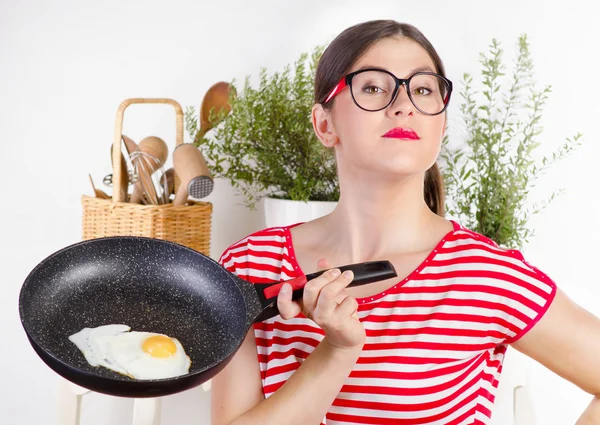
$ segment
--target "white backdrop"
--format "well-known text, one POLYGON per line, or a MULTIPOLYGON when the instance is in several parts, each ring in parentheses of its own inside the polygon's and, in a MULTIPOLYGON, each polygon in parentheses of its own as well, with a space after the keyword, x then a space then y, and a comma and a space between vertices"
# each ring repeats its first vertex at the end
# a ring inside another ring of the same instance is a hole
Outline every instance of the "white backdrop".
MULTIPOLYGON (((543 119, 542 154, 550 152, 575 132, 584 132, 584 146, 543 178, 535 195, 549 194, 553 187, 565 187, 568 192, 533 222, 537 235, 525 250, 529 260, 553 277, 574 300, 600 316, 600 284, 595 267, 600 239, 600 196, 597 189, 597 161, 600 151, 598 71, 599 13, 592 1, 574 0, 559 7, 542 0, 490 2, 459 0, 445 2, 429 0, 413 1, 217 1, 60 1, 27 0, 20 2, 0 1, 0 120, 5 156, 5 191, 0 212, 4 226, 1 258, 4 278, 0 287, 0 318, 2 325, 0 405, 3 417, 11 424, 53 424, 58 377, 35 356, 20 326, 17 307, 19 289, 28 272, 47 255, 80 239, 81 194, 92 194, 87 174, 91 173, 98 187, 110 168, 110 150, 116 108, 127 97, 171 97, 185 106, 199 105, 206 90, 215 82, 257 74, 262 65, 274 71, 295 60, 300 53, 327 42, 347 26, 369 19, 390 18, 415 24, 435 45, 459 91, 462 72, 479 73, 478 57, 494 36, 502 43, 510 60, 519 34, 528 33, 539 83, 554 85, 543 119)), ((531 376, 537 424, 573 424, 591 397, 538 365, 531 376)), ((212 253, 215 258, 232 242, 263 226, 261 211, 248 211, 225 181, 218 180, 209 200, 214 203, 212 253)), ((148 135, 158 135, 174 146, 173 112, 166 107, 133 106, 125 116, 125 133, 137 141, 148 135)), ((164 424, 207 424, 208 394, 200 388, 165 399, 164 424)), ((83 402, 83 424, 122 424, 131 419, 131 402, 94 395, 83 402)), ((459 129, 459 95, 450 108, 450 132, 459 129)))

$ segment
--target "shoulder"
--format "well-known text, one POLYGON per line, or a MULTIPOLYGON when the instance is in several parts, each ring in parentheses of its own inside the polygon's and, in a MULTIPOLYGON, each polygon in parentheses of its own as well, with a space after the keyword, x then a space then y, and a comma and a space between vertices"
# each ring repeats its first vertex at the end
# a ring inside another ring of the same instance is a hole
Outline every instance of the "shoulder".
POLYGON ((535 311, 544 308, 556 293, 556 284, 548 275, 525 259, 520 250, 501 247, 496 242, 489 238, 459 225, 453 234, 447 241, 442 250, 452 268, 462 270, 465 276, 470 276, 479 283, 487 286, 490 290, 514 302, 526 304, 535 311))
POLYGON ((260 230, 248 235, 232 244, 224 250, 219 260, 221 264, 225 258, 233 255, 236 253, 245 252, 253 246, 262 246, 273 247, 275 248, 285 243, 287 231, 287 227, 273 227, 260 230))
POLYGON ((448 239, 456 246, 467 246, 472 249, 475 245, 479 245, 480 248, 484 249, 488 248, 501 249, 497 243, 491 239, 481 234, 467 228, 461 224, 453 220, 454 230, 448 239))
POLYGON ((250 277, 254 277, 260 280, 265 279, 268 281, 278 280, 282 270, 288 263, 286 260, 289 255, 287 245, 290 226, 278 226, 260 230, 248 235, 234 243, 224 250, 219 259, 218 262, 228 270, 243 278, 250 277))
POLYGON ((518 278, 532 277, 545 283, 552 286, 554 283, 547 275, 527 261, 520 250, 503 247, 499 246, 495 241, 483 235, 459 225, 457 225, 455 230, 444 245, 444 251, 452 256, 456 263, 463 261, 474 265, 481 264, 486 265, 489 271, 493 271, 518 278))
POLYGON ((527 261, 520 250, 502 247, 488 237, 460 226, 447 240, 436 258, 440 271, 440 277, 446 277, 455 284, 459 291, 465 291, 478 300, 478 305, 486 307, 486 316, 501 319, 502 327, 506 333, 506 341, 512 341, 517 339, 531 328, 546 312, 556 295, 557 287, 554 281, 544 272, 527 261))

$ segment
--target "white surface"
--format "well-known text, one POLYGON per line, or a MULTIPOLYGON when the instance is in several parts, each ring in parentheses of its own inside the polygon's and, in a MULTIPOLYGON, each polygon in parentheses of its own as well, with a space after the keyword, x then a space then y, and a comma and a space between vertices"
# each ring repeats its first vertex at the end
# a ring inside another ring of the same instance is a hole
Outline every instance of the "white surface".
POLYGON ((501 377, 494 406, 491 425, 532 425, 536 423, 533 413, 533 402, 532 397, 533 389, 531 383, 531 369, 533 365, 533 360, 519 352, 509 347, 504 359, 502 376, 501 377))
POLYGON ((337 202, 332 202, 310 201, 306 202, 286 200, 270 198, 265 198, 263 202, 263 207, 265 215, 265 227, 272 227, 289 225, 316 219, 330 213, 335 209, 337 202))
POLYGON ((162 398, 137 399, 134 401, 133 414, 133 425, 161 425, 162 398))
MULTIPOLYGON (((235 1, 203 2, 190 0, 166 2, 133 0, 96 2, 32 0, 0 3, 0 120, 3 139, 4 193, 0 215, 3 225, 1 261, 4 276, 0 290, 0 316, 5 344, 0 353, 3 383, 0 389, 0 408, 11 425, 48 424, 54 415, 59 379, 34 355, 19 324, 17 305, 19 289, 28 272, 48 254, 80 239, 80 195, 92 193, 86 174, 91 173, 100 188, 102 177, 110 172, 110 151, 116 107, 126 97, 172 97, 182 104, 199 106, 205 91, 216 81, 258 74, 261 65, 276 71, 296 59, 299 53, 331 40, 340 30, 363 20, 386 17, 413 23, 428 36, 444 60, 449 78, 459 86, 463 71, 479 74, 478 56, 496 36, 511 59, 519 33, 528 33, 539 82, 554 85, 543 119, 542 152, 547 153, 578 131, 585 133, 586 145, 541 180, 533 196, 542 197, 558 186, 568 191, 534 222, 537 235, 527 249, 528 261, 550 274, 573 299, 596 314, 600 314, 600 286, 594 270, 600 238, 600 199, 597 188, 597 161, 600 156, 600 136, 596 123, 600 112, 595 72, 600 68, 600 59, 596 52, 600 34, 596 3, 579 0, 555 8, 543 0, 490 2, 472 0, 403 2, 393 1, 235 1)), ((537 424, 573 424, 591 397, 536 364, 531 369, 532 397, 537 424)), ((218 180, 209 200, 214 203, 212 253, 215 258, 232 242, 263 226, 262 210, 248 212, 226 182, 218 180)), ((172 147, 174 128, 172 111, 167 107, 136 107, 125 116, 125 133, 137 141, 148 135, 162 136, 172 147)), ((207 424, 209 394, 199 388, 163 399, 163 425, 207 424)), ((130 424, 133 402, 90 393, 82 403, 82 425, 130 424)), ((460 131, 458 111, 460 96, 456 95, 449 111, 450 131, 460 131)))
MULTIPOLYGON (((60 425, 81 425, 82 413, 82 406, 84 399, 87 400, 86 394, 94 394, 86 388, 81 387, 61 378, 59 385, 59 390, 57 406, 58 414, 56 419, 60 425)), ((133 412, 131 425, 161 425, 162 398, 156 398, 133 399, 133 412)))

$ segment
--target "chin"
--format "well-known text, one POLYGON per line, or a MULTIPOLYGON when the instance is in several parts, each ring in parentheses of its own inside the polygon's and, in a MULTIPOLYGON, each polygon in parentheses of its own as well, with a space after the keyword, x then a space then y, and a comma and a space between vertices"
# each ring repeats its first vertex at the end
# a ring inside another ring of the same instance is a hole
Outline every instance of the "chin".
POLYGON ((372 171, 380 175, 382 179, 386 179, 392 181, 396 181, 400 179, 406 178, 419 175, 421 176, 430 168, 423 165, 409 164, 403 163, 405 164, 395 164, 392 166, 388 164, 384 166, 373 168, 371 167, 372 171))
POLYGON ((369 167, 371 168, 389 174, 387 173, 402 175, 413 175, 426 172, 435 162, 435 158, 427 158, 404 155, 397 155, 399 156, 385 158, 374 167, 369 167))
POLYGON ((338 170, 346 174, 353 175, 365 173, 371 175, 378 175, 382 178, 392 181, 397 180, 400 178, 423 174, 434 164, 437 158, 433 153, 428 155, 412 153, 398 153, 390 154, 381 150, 378 152, 368 152, 361 156, 357 157, 358 161, 355 160, 346 162, 349 158, 338 159, 338 170))

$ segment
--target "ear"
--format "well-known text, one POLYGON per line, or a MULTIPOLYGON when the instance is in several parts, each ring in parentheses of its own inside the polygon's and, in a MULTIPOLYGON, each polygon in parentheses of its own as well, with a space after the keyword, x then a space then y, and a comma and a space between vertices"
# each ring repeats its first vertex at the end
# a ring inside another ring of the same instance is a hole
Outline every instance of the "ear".
POLYGON ((331 121, 331 114, 323 108, 322 104, 315 104, 312 109, 311 116, 314 132, 324 146, 330 148, 339 143, 339 139, 335 133, 331 121))

